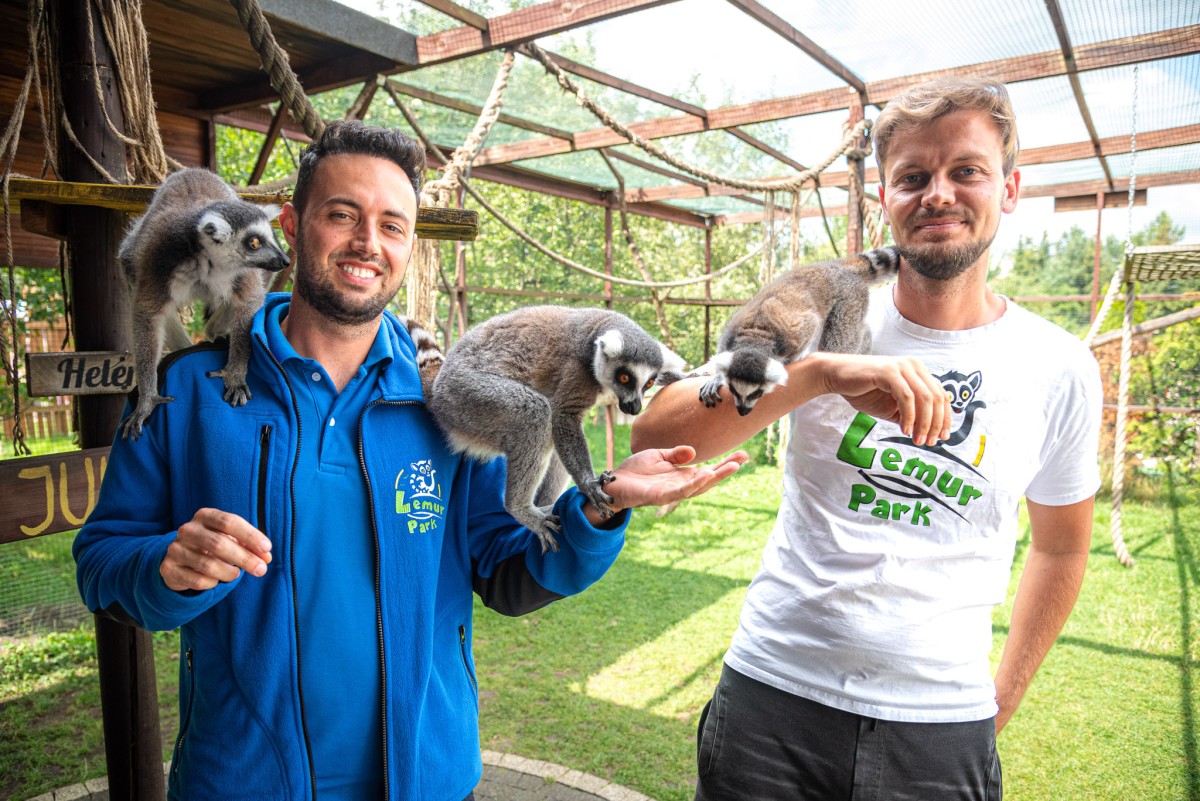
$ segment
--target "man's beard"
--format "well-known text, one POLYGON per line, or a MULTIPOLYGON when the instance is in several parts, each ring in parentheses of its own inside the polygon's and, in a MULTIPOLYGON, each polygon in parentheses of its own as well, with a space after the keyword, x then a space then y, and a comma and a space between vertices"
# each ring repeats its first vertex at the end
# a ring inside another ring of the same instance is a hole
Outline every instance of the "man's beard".
MULTIPOLYGON (((298 235, 296 271, 293 290, 313 309, 330 320, 344 326, 357 326, 372 322, 379 318, 391 299, 391 295, 385 291, 363 299, 356 304, 351 302, 352 298, 341 292, 335 287, 332 279, 306 259, 303 234, 298 235)), ((352 254, 331 254, 330 263, 335 262, 341 256, 379 264, 372 260, 364 260, 352 254)), ((331 269, 338 269, 335 264, 331 269)))
MULTIPOLYGON (((957 245, 941 242, 934 242, 919 244, 896 244, 896 249, 904 259, 918 274, 934 280, 947 281, 955 278, 962 274, 975 264, 982 254, 988 250, 995 236, 995 232, 990 236, 986 236, 957 245)), ((934 219, 936 215, 922 215, 912 222, 917 223, 925 219, 934 219)), ((974 219, 970 217, 963 220, 964 224, 970 224, 974 219)))

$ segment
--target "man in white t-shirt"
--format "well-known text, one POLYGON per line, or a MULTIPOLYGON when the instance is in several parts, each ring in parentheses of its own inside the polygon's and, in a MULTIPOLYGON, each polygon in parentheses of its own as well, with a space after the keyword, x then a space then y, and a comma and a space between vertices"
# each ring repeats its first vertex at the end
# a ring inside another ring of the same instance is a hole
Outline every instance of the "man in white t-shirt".
POLYGON ((780 511, 725 660, 721 680, 699 723, 697 800, 775 799, 913 799, 917 801, 988 801, 1001 798, 1001 772, 994 739, 1010 718, 1072 609, 1083 578, 1090 543, 1101 397, 1097 365, 1079 340, 990 291, 987 285, 988 251, 1002 217, 1018 204, 1017 132, 1007 92, 997 81, 951 78, 923 84, 892 100, 874 125, 881 200, 902 260, 897 283, 873 292, 868 322, 873 336, 872 356, 816 353, 788 367, 789 380, 742 418, 730 402, 709 410, 698 399, 699 378, 666 387, 633 426, 634 449, 680 440, 695 446, 701 460, 732 448, 786 413, 792 422, 780 511), (993 680, 989 664, 992 608, 1005 599, 1017 535, 1018 501, 1025 497, 1032 537, 1001 662, 993 680))

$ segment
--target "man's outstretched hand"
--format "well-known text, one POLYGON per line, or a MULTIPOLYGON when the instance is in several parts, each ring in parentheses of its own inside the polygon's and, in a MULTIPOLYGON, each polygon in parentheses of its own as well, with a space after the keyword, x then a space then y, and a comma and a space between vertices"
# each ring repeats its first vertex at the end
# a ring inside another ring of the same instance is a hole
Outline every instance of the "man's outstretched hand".
MULTIPOLYGON (((647 449, 633 454, 614 469, 615 480, 605 485, 604 490, 615 500, 611 505, 614 512, 633 507, 666 505, 701 494, 738 471, 750 457, 743 451, 735 451, 714 464, 698 466, 683 466, 695 458, 695 450, 687 444, 667 449, 647 449)), ((601 523, 599 513, 589 504, 583 508, 593 523, 601 523)))

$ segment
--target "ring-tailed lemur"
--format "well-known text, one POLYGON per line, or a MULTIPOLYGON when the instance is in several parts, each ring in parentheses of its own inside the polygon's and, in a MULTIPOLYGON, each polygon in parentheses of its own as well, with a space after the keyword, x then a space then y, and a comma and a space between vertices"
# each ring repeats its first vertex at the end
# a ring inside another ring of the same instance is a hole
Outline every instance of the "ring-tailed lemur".
POLYGON ((669 383, 680 378, 684 362, 624 315, 606 310, 535 306, 500 315, 472 328, 450 349, 434 383, 428 406, 455 450, 486 460, 501 454, 507 456, 506 509, 540 538, 544 550, 558 548, 553 534, 561 530, 559 519, 550 510, 568 475, 603 515, 609 514, 612 500, 602 488, 615 477, 607 471, 596 477, 582 425, 584 413, 609 391, 623 412, 634 415, 641 411, 644 393, 657 382, 669 383))
POLYGON ((761 396, 786 383, 787 374, 784 365, 797 360, 816 349, 835 352, 864 353, 870 349, 870 334, 864 324, 870 286, 897 275, 899 268, 899 253, 891 246, 844 258, 804 265, 788 271, 759 291, 728 323, 718 342, 718 353, 697 372, 712 371, 713 375, 700 389, 700 399, 710 408, 720 401, 720 388, 727 385, 740 415, 749 414, 761 396))
POLYGON ((245 381, 250 349, 250 324, 266 294, 268 273, 285 268, 290 260, 274 239, 270 223, 279 212, 278 206, 260 206, 241 200, 231 188, 215 174, 202 168, 187 168, 168 176, 154 193, 145 213, 132 224, 117 253, 132 291, 131 337, 134 347, 138 401, 134 410, 121 426, 123 437, 137 439, 156 405, 173 400, 159 395, 155 371, 165 346, 174 351, 192 344, 175 310, 201 300, 206 303, 206 337, 229 334, 229 353, 225 368, 208 375, 224 379, 223 399, 234 406, 244 405, 251 396, 245 381))

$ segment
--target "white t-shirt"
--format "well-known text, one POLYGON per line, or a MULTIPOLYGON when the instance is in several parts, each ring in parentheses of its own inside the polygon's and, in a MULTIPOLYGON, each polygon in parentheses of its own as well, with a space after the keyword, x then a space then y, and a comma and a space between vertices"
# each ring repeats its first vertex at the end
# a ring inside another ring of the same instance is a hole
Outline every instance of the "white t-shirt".
POLYGON ((823 395, 794 410, 780 510, 758 573, 751 585, 725 662, 741 673, 780 689, 844 710, 886 720, 921 722, 979 721, 997 713, 990 663, 992 607, 1004 601, 1017 538, 1018 501, 1023 495, 1040 504, 1065 505, 1088 499, 1099 488, 1098 433, 1102 399, 1098 368, 1088 349, 1075 337, 1012 303, 995 323, 965 331, 938 331, 916 325, 897 313, 890 286, 872 292, 869 320, 875 354, 918 356, 955 396, 951 438, 933 449, 917 447, 893 425, 858 413, 839 396, 823 395))

